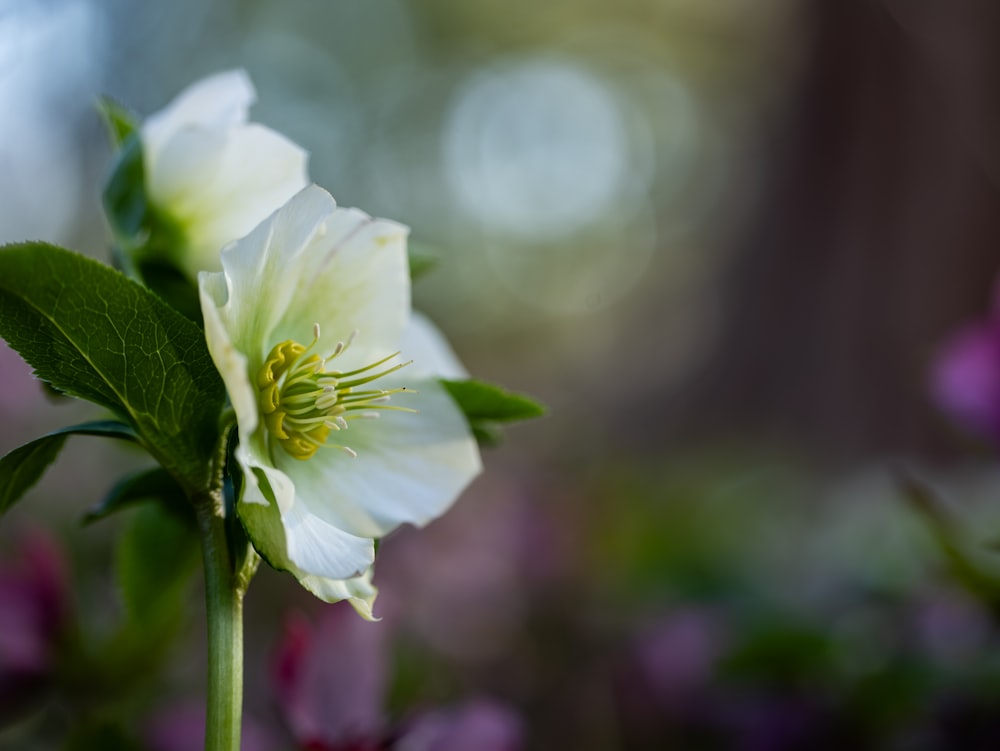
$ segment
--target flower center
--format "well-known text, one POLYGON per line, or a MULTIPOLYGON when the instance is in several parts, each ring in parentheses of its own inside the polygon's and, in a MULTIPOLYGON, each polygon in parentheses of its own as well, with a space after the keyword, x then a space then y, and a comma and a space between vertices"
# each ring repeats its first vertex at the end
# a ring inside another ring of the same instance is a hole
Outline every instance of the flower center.
POLYGON ((357 332, 346 342, 339 342, 332 353, 326 357, 309 353, 319 339, 319 325, 315 324, 313 341, 308 347, 289 339, 279 343, 270 352, 256 375, 257 399, 271 449, 274 440, 292 457, 302 460, 311 458, 321 446, 338 448, 356 457, 356 452, 346 446, 327 442, 330 433, 347 429, 351 420, 378 418, 377 410, 416 411, 411 409, 385 404, 394 393, 413 392, 404 388, 388 389, 360 388, 406 366, 409 362, 386 365, 398 356, 398 352, 361 368, 346 372, 327 369, 327 364, 348 349, 357 332))

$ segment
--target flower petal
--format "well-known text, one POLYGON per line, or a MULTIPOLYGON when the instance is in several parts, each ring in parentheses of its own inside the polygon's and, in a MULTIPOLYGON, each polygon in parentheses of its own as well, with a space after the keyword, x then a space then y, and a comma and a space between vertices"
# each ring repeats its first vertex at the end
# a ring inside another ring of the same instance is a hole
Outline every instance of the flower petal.
POLYGON ((182 128, 192 125, 210 126, 216 128, 225 128, 246 122, 249 109, 256 99, 256 93, 252 83, 245 71, 240 69, 219 73, 200 80, 184 90, 165 108, 147 118, 142 128, 142 136, 148 163, 152 155, 154 163, 166 142, 182 128))
POLYGON ((318 352, 329 355, 338 341, 347 341, 355 329, 361 332, 357 340, 337 361, 337 367, 344 370, 365 365, 396 350, 407 320, 410 301, 405 242, 407 228, 387 220, 376 220, 358 210, 337 208, 332 196, 315 185, 300 192, 269 220, 225 251, 222 262, 230 293, 222 315, 236 348, 248 355, 250 369, 259 367, 270 348, 287 338, 306 343, 311 339, 315 323, 322 323, 318 352))
POLYGON ((408 379, 404 370, 379 380, 379 387, 391 388, 401 384, 416 389, 416 393, 396 396, 393 403, 417 409, 416 413, 386 411, 377 419, 352 419, 349 429, 330 436, 329 442, 339 441, 357 452, 357 458, 327 447, 324 456, 301 462, 278 450, 274 455, 275 465, 293 478, 304 507, 330 525, 362 537, 381 537, 403 523, 424 524, 444 512, 482 468, 478 447, 461 412, 441 385, 429 377, 408 379))
POLYGON ((403 335, 401 350, 403 361, 412 360, 415 368, 422 372, 449 379, 461 379, 468 378, 468 373, 457 357, 440 330, 424 315, 412 310, 408 325, 403 335))
POLYGON ((244 466, 244 485, 237 511, 256 550, 276 569, 291 571, 298 578, 307 575, 330 579, 350 579, 362 576, 374 561, 374 544, 372 539, 353 535, 335 527, 312 515, 296 495, 296 490, 290 479, 280 471, 270 467, 244 466))
POLYGON ((342 600, 348 600, 357 613, 367 620, 374 621, 373 606, 378 590, 372 585, 372 568, 370 567, 360 576, 343 580, 328 579, 293 571, 302 585, 314 595, 320 599, 330 603, 342 600))
POLYGON ((306 171, 307 153, 282 135, 261 125, 251 124, 222 131, 191 125, 179 131, 165 144, 160 158, 149 171, 147 181, 151 199, 156 206, 163 207, 171 219, 183 228, 188 247, 180 259, 185 270, 193 277, 200 270, 220 269, 219 253, 228 242, 242 237, 308 184, 306 171))
POLYGON ((207 345, 211 356, 224 382, 231 403, 237 416, 240 435, 251 436, 258 425, 258 417, 255 391, 248 378, 247 358, 234 347, 219 310, 229 300, 224 274, 202 272, 199 276, 199 291, 205 327, 207 345))

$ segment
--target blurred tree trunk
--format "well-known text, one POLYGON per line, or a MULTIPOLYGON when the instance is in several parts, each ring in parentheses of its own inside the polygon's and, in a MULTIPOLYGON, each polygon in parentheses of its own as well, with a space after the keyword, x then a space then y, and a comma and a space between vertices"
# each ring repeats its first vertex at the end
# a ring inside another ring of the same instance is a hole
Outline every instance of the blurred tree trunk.
POLYGON ((726 323, 709 364, 676 404, 664 405, 660 415, 679 409, 681 431, 690 440, 692 428, 716 436, 722 431, 790 439, 821 456, 848 460, 888 452, 946 452, 955 439, 928 401, 926 375, 936 347, 954 326, 970 316, 986 312, 1000 258, 1000 3, 995 0, 827 0, 813 4, 807 66, 771 145, 773 153, 759 209, 742 250, 725 283, 726 323))

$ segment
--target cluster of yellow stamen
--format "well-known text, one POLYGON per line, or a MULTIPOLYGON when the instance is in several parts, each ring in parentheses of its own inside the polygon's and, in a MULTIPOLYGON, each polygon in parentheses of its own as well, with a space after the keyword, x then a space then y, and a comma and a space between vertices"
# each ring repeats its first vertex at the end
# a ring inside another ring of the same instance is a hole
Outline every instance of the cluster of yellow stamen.
POLYGON ((388 389, 358 389, 406 366, 409 362, 399 363, 377 370, 398 356, 397 352, 367 366, 346 372, 327 370, 327 363, 342 354, 350 345, 356 333, 346 342, 339 342, 332 353, 325 357, 309 353, 316 344, 320 335, 319 325, 315 324, 313 342, 306 347, 290 339, 280 343, 271 350, 257 374, 258 402, 272 451, 275 442, 292 457, 303 460, 311 458, 321 446, 338 448, 355 457, 355 452, 347 446, 327 442, 330 433, 347 429, 352 419, 379 417, 376 410, 416 411, 411 409, 385 404, 393 394, 411 391, 404 388, 388 389))

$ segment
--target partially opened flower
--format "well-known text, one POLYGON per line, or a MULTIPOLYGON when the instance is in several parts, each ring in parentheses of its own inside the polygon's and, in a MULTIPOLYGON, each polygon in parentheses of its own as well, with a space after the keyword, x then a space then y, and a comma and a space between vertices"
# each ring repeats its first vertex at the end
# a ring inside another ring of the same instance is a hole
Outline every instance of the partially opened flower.
POLYGON ((164 109, 148 118, 141 129, 146 190, 156 228, 170 236, 154 241, 153 253, 164 253, 193 280, 200 270, 219 270, 219 252, 226 243, 243 236, 308 184, 305 152, 282 135, 262 125, 247 122, 249 106, 256 100, 253 85, 244 71, 238 70, 216 74, 191 85, 164 109))
POLYGON ((239 446, 235 453, 243 478, 237 510, 257 551, 274 567, 290 571, 313 593, 328 601, 347 599, 369 617, 374 591, 369 580, 375 540, 403 523, 422 524, 443 513, 480 469, 479 451, 463 414, 435 378, 434 367, 450 358, 436 336, 418 336, 427 354, 408 361, 407 329, 425 324, 411 319, 405 226, 372 218, 358 210, 338 208, 329 194, 314 185, 297 194, 287 205, 222 254, 223 272, 201 274, 199 281, 208 347, 226 385, 238 424, 239 446))

